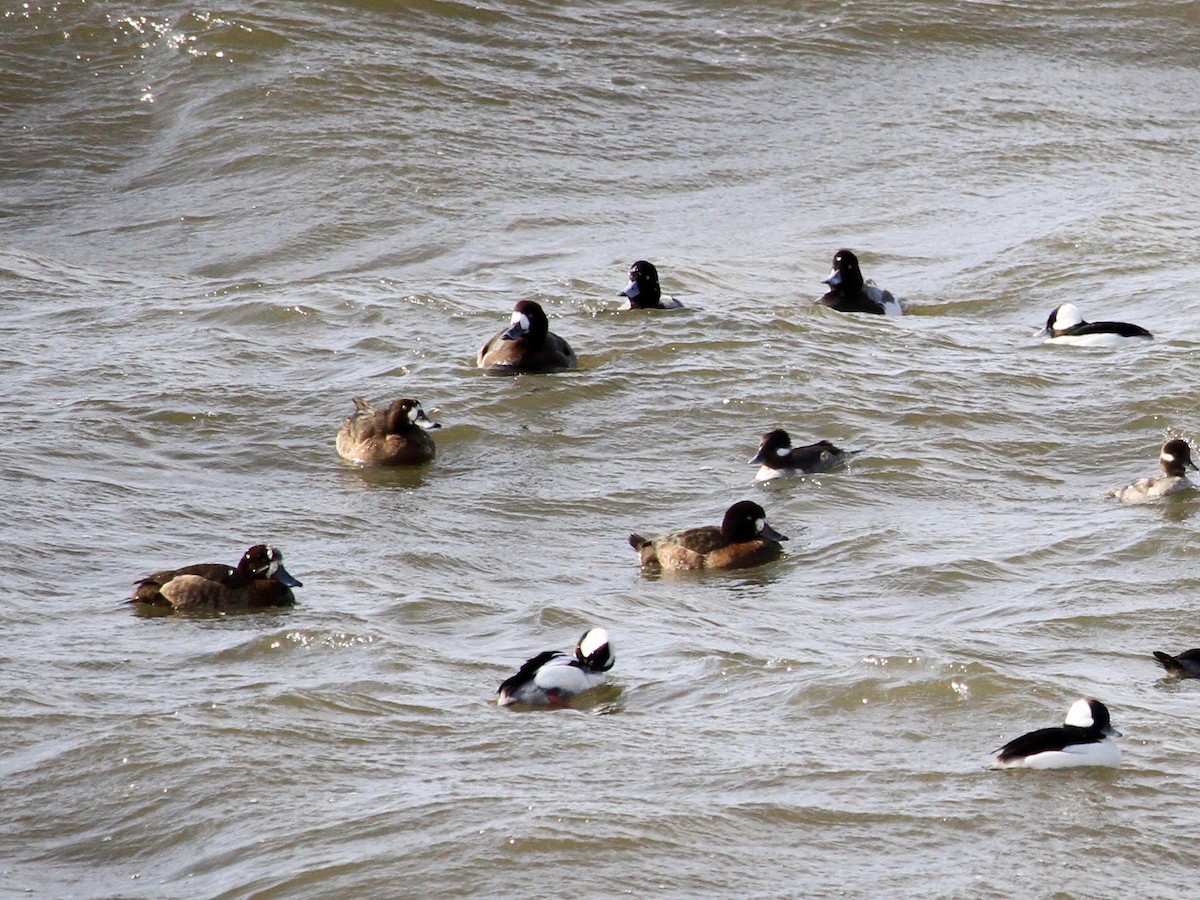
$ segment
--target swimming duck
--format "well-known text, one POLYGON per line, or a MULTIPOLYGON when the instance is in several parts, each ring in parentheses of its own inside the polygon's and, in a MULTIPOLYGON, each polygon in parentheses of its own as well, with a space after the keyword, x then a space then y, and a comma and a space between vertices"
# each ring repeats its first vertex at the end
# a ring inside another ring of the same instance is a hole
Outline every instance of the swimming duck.
POLYGON ((844 451, 826 440, 798 447, 792 447, 789 435, 782 429, 775 429, 763 435, 759 450, 749 463, 761 465, 755 477, 755 481, 764 481, 782 477, 825 472, 861 451, 844 451))
POLYGON ((576 646, 573 657, 558 651, 544 651, 526 661, 514 675, 504 681, 499 687, 497 703, 501 706, 520 704, 543 706, 560 706, 570 698, 599 686, 605 682, 605 673, 614 666, 615 658, 606 629, 593 627, 583 634, 576 646))
POLYGON ((1086 322, 1072 302, 1058 305, 1050 314, 1042 334, 1046 337, 1045 343, 1100 347, 1115 347, 1132 340, 1145 340, 1153 337, 1149 331, 1139 326, 1121 322, 1086 322))
POLYGON ((345 420, 336 438, 335 445, 340 456, 349 461, 366 465, 405 465, 425 463, 433 460, 436 454, 435 443, 425 431, 440 428, 440 424, 427 417, 418 401, 406 398, 393 401, 386 410, 379 410, 362 398, 356 397, 352 399, 357 411, 345 420))
POLYGON ((1121 734, 1111 727, 1109 710, 1101 701, 1082 697, 1071 706, 1066 716, 1063 726, 1040 729, 1023 735, 1011 741, 998 750, 992 768, 1022 768, 1045 769, 1090 766, 1118 767, 1121 759, 1121 750, 1114 737, 1121 734))
POLYGON ((619 293, 629 299, 629 309, 678 309, 683 307, 682 303, 671 296, 662 294, 656 267, 648 261, 640 260, 633 263, 629 272, 629 284, 619 293))
POLYGON ((841 249, 834 254, 831 273, 824 282, 831 289, 818 300, 825 305, 841 312, 856 312, 885 315, 903 315, 902 305, 891 293, 865 281, 856 255, 850 249, 841 249))
POLYGON ((1186 475, 1187 467, 1197 471, 1197 466, 1192 462, 1189 443, 1180 439, 1172 439, 1165 443, 1160 452, 1159 461, 1164 475, 1143 478, 1123 488, 1115 489, 1106 492, 1106 496, 1112 496, 1124 503, 1137 503, 1161 498, 1194 488, 1195 484, 1186 475))
POLYGON ((521 300, 514 306, 510 327, 498 333, 486 342, 478 352, 477 366, 500 372, 544 372, 556 369, 577 367, 578 361, 574 352, 566 340, 550 331, 548 320, 540 305, 533 301, 521 300))
POLYGON ((780 542, 789 539, 769 526, 763 507, 751 501, 739 501, 726 510, 721 526, 704 526, 682 530, 650 539, 634 534, 629 535, 629 543, 639 553, 642 566, 657 566, 664 570, 731 569, 754 567, 777 559, 782 553, 780 542))
POLYGON ((1190 649, 1175 656, 1159 651, 1153 651, 1154 657, 1169 675, 1185 678, 1200 678, 1200 649, 1190 649))
POLYGON ((258 544, 248 549, 235 568, 220 564, 200 564, 156 573, 138 581, 130 602, 173 608, 180 612, 215 612, 258 608, 292 606, 295 602, 291 588, 303 586, 285 570, 282 563, 282 553, 274 547, 258 544))

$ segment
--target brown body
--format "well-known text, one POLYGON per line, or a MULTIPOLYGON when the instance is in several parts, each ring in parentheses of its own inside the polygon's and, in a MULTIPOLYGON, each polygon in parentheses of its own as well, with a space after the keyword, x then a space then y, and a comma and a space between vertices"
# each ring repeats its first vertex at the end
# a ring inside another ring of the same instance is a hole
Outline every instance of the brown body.
POLYGON ((170 608, 180 612, 209 613, 245 609, 292 606, 296 602, 290 587, 301 586, 282 566, 282 554, 274 548, 259 544, 249 548, 235 568, 220 564, 199 564, 153 574, 137 582, 130 602, 170 608))
POLYGON ((682 530, 651 539, 635 534, 630 534, 629 543, 639 554, 642 565, 659 567, 664 570, 732 569, 755 567, 775 560, 782 555, 781 540, 788 540, 768 525, 762 507, 750 501, 743 501, 732 506, 726 513, 721 526, 705 526, 682 530))
POLYGON ((355 397, 356 412, 345 420, 336 438, 335 445, 340 456, 349 461, 369 465, 412 465, 425 463, 435 459, 436 446, 425 430, 441 426, 426 417, 418 401, 410 399, 398 399, 385 409, 377 409, 364 399, 355 397))
POLYGON ((514 306, 512 326, 496 334, 483 345, 477 355, 477 367, 510 372, 543 372, 564 368, 574 368, 578 366, 576 355, 566 340, 549 331, 548 321, 541 307, 532 301, 520 301, 514 306))

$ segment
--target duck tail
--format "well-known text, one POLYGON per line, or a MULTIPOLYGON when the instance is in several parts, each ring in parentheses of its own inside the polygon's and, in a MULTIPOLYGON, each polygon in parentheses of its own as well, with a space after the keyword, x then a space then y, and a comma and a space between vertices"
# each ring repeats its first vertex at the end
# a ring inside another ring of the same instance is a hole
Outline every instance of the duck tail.
POLYGON ((1179 673, 1184 671, 1178 660, 1169 654, 1159 651, 1153 651, 1153 655, 1160 665, 1169 673, 1179 673))
POLYGON ((631 533, 628 539, 630 546, 634 549, 639 551, 644 547, 650 544, 650 541, 635 533, 631 533))

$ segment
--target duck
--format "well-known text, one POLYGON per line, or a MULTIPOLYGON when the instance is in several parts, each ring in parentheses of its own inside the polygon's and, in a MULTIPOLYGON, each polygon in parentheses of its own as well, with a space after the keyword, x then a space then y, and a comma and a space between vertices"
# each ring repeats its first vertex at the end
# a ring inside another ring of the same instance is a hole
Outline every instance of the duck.
POLYGON ((1200 678, 1200 649, 1189 649, 1177 655, 1173 655, 1159 651, 1154 651, 1153 655, 1158 662, 1166 671, 1170 675, 1182 678, 1200 678))
POLYGON ((1163 475, 1143 478, 1125 487, 1107 491, 1105 496, 1112 496, 1124 503, 1138 503, 1162 498, 1195 488, 1195 484, 1186 475, 1187 468, 1200 471, 1192 461, 1189 443, 1181 439, 1173 439, 1166 442, 1160 451, 1159 460, 1163 475))
POLYGON ((526 661, 515 674, 504 681, 497 690, 497 705, 564 706, 567 700, 602 685, 615 660, 608 633, 604 628, 595 627, 588 630, 581 636, 571 656, 556 650, 544 651, 526 661))
POLYGON ((385 410, 378 409, 361 397, 353 397, 356 412, 345 419, 336 437, 335 446, 340 456, 348 461, 370 466, 412 465, 426 463, 435 459, 436 446, 426 431, 441 428, 440 424, 426 415, 419 401, 408 398, 396 399, 385 410))
POLYGON ((883 315, 902 315, 904 311, 901 303, 890 292, 865 282, 857 256, 852 250, 843 248, 837 251, 833 258, 831 274, 823 281, 831 288, 818 301, 833 309, 843 312, 856 312, 883 315))
POLYGON ((548 320, 541 306, 534 301, 522 300, 515 304, 512 314, 510 327, 497 333, 482 346, 477 355, 477 366, 498 372, 542 372, 579 366, 576 354, 566 340, 550 331, 548 320))
POLYGON ((827 440, 793 448, 788 433, 782 429, 775 429, 764 434, 757 454, 748 461, 752 465, 761 465, 755 477, 755 481, 765 481, 783 477, 826 472, 861 451, 844 451, 827 440))
POLYGON ((683 304, 672 296, 662 294, 657 269, 651 262, 639 260, 633 263, 629 271, 629 283, 620 295, 629 299, 629 309, 683 309, 683 304))
POLYGON ((743 500, 729 507, 720 526, 704 526, 681 530, 650 539, 634 534, 629 535, 629 543, 638 552, 643 566, 652 566, 668 571, 711 569, 738 569, 758 566, 777 559, 783 554, 780 542, 789 540, 769 525, 764 509, 754 501, 743 500))
POLYGON ((173 609, 178 612, 215 612, 292 606, 296 603, 291 588, 303 586, 301 582, 291 576, 283 566, 283 555, 277 548, 264 544, 256 544, 248 549, 234 568, 220 563, 200 564, 159 572, 138 580, 129 602, 173 609))
POLYGON ((1049 769, 1090 766, 1119 767, 1122 752, 1114 738, 1121 735, 1111 725, 1109 709, 1101 702, 1087 697, 1076 700, 1068 711, 1062 726, 1039 729, 1016 738, 997 750, 992 765, 993 769, 1014 768, 1049 769))
POLYGON ((1077 307, 1072 303, 1064 303, 1054 308, 1048 316, 1045 328, 1042 333, 1047 338, 1043 343, 1098 347, 1116 347, 1131 341, 1153 339, 1151 332, 1139 326, 1122 322, 1088 322, 1083 319, 1077 307))

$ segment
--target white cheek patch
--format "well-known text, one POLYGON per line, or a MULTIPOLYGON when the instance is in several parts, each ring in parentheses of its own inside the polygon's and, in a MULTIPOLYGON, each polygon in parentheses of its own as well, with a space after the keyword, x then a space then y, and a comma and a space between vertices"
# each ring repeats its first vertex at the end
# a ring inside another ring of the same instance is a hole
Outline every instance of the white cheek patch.
POLYGON ((761 533, 766 523, 765 519, 760 518, 755 520, 755 533, 761 533))
POLYGON ((775 452, 778 458, 785 458, 789 456, 790 452, 790 448, 777 448, 775 452))
POLYGON ((528 318, 523 314, 518 312, 514 312, 511 319, 511 324, 515 326, 519 326, 521 330, 526 332, 530 330, 530 323, 528 318))
POLYGON ((1164 452, 1160 456, 1161 461, 1170 463, 1175 461, 1175 456, 1172 454, 1164 452))
POLYGON ((422 410, 420 404, 417 403, 409 410, 407 416, 410 422, 415 424, 418 419, 420 418, 422 410))

